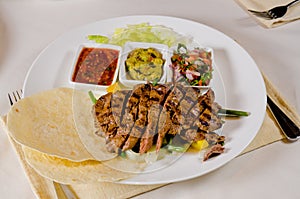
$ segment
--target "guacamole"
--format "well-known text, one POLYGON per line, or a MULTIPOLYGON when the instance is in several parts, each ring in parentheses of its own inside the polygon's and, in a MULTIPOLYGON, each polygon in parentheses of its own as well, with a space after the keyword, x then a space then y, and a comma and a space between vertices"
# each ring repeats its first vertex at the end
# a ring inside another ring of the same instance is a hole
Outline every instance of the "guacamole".
POLYGON ((129 53, 125 62, 126 70, 131 78, 135 80, 143 80, 150 81, 159 80, 161 77, 163 73, 163 66, 165 62, 165 59, 163 59, 162 53, 155 49, 150 47, 151 48, 137 48, 133 50, 129 53))

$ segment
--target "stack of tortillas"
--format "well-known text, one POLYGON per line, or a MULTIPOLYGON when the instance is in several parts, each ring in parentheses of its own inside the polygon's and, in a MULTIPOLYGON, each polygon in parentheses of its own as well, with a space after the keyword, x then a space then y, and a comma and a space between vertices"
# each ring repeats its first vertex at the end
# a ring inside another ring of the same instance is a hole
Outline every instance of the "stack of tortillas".
POLYGON ((7 116, 7 130, 10 136, 17 142, 22 145, 27 163, 41 175, 57 182, 65 184, 102 182, 105 181, 114 182, 131 177, 135 172, 140 171, 144 168, 144 164, 138 163, 128 160, 126 162, 115 154, 107 152, 105 148, 105 139, 95 134, 94 120, 92 110, 93 105, 87 93, 68 88, 56 88, 27 97, 14 104, 7 116), (107 165, 116 165, 115 169, 107 165))

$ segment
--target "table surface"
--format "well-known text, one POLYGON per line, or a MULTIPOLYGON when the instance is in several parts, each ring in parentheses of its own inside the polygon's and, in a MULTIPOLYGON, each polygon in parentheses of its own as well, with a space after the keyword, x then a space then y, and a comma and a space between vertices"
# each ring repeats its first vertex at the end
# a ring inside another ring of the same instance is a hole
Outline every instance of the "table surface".
MULTIPOLYGON (((0 115, 6 114, 9 109, 9 104, 7 100, 7 93, 22 88, 26 73, 34 60, 43 49, 52 41, 65 32, 84 24, 108 18, 129 15, 163 15, 179 17, 193 20, 212 27, 224 33, 235 40, 250 54, 261 69, 289 103, 300 113, 300 55, 300 20, 283 26, 272 29, 266 29, 260 26, 241 9, 235 1, 213 0, 191 0, 187 1, 177 0, 152 0, 151 2, 143 0, 112 0, 108 1, 100 0, 17 0, 11 1, 0 0, 0 115)), ((244 198, 299 198, 300 194, 298 190, 300 182, 299 174, 300 164, 300 158, 296 158, 300 152, 300 142, 289 143, 277 142, 236 158, 228 164, 209 174, 195 179, 170 185, 141 195, 135 198, 155 198, 159 197, 176 198, 208 198, 212 199, 223 198, 237 199, 244 198)), ((0 157, 1 161, 0 168, 0 192, 1 198, 34 198, 32 191, 14 152, 7 139, 5 133, 0 131, 0 157)))

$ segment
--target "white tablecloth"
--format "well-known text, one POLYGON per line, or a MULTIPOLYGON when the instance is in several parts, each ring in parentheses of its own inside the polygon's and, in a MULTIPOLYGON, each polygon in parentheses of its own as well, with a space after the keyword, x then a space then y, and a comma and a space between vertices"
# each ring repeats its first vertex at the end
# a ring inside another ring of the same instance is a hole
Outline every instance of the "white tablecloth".
MULTIPOLYGON (((0 0, 0 115, 5 114, 9 109, 9 104, 7 100, 7 93, 22 87, 25 76, 33 61, 43 49, 52 41, 65 32, 81 25, 99 20, 118 16, 147 14, 175 16, 196 21, 212 27, 223 32, 238 42, 250 54, 261 69, 278 89, 288 102, 300 113, 300 41, 299 37, 300 31, 300 20, 283 26, 272 29, 265 29, 260 26, 233 1, 215 0, 154 0, 150 1, 140 0, 47 0, 0 0)), ((156 198, 160 197, 173 198, 208 198, 212 199, 225 198, 235 199, 245 198, 300 198, 300 193, 298 189, 300 182, 299 174, 300 166, 300 143, 285 144, 281 142, 277 142, 237 158, 221 168, 209 174, 196 179, 170 185, 142 195, 136 198, 156 198)), ((34 198, 32 191, 4 132, 0 131, 0 198, 34 198)))

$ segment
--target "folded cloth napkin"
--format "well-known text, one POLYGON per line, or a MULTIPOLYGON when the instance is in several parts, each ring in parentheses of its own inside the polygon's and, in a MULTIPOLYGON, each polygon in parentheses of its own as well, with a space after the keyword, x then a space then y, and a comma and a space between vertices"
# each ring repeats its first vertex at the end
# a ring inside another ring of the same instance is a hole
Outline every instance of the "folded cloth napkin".
POLYGON ((259 24, 266 28, 271 28, 286 24, 293 21, 300 19, 300 2, 295 4, 289 8, 287 12, 283 17, 275 19, 269 20, 259 17, 256 16, 247 11, 250 10, 261 11, 265 11, 277 6, 285 5, 291 2, 293 0, 270 0, 266 1, 258 0, 235 0, 242 8, 248 12, 250 16, 254 18, 259 24))

